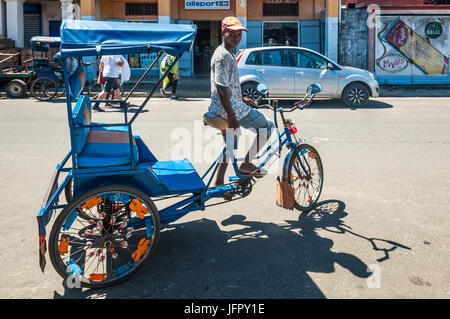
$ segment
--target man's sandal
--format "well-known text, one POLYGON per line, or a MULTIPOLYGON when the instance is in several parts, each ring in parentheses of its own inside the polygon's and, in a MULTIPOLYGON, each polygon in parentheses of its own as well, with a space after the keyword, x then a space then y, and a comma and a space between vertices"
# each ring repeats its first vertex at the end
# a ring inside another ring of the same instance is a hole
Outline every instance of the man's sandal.
POLYGON ((260 178, 268 174, 268 171, 262 168, 259 168, 250 173, 244 173, 240 171, 239 172, 238 176, 241 177, 251 177, 260 178))

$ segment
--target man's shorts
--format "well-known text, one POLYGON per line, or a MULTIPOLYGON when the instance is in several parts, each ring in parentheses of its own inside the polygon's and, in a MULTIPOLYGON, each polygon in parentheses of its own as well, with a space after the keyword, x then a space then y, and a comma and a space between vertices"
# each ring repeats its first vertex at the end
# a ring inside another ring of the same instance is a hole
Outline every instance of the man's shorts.
POLYGON ((119 88, 120 87, 118 83, 117 78, 113 78, 108 77, 104 78, 106 79, 104 91, 108 93, 112 93, 110 92, 113 91, 119 88))
MULTIPOLYGON (((255 109, 251 109, 251 111, 243 118, 239 122, 239 126, 248 129, 252 130, 256 133, 267 138, 271 135, 272 131, 275 127, 273 121, 269 120, 260 112, 255 109)), ((238 149, 238 143, 240 132, 240 130, 236 131, 231 130, 227 129, 227 133, 226 138, 228 143, 232 143, 234 149, 238 149)))
POLYGON ((274 127, 274 123, 266 118, 262 113, 252 108, 250 112, 243 118, 239 122, 239 126, 249 129, 253 129, 261 135, 270 136, 274 127))

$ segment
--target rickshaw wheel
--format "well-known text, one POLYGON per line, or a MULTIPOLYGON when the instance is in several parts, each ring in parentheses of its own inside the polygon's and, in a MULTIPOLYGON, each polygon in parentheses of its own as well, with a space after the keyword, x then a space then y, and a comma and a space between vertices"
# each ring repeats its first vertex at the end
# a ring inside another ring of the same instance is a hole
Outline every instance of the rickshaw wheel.
POLYGON ((58 216, 51 230, 48 248, 51 262, 56 271, 65 279, 68 287, 102 288, 117 284, 129 278, 142 268, 151 256, 159 240, 160 224, 158 211, 152 200, 143 192, 135 188, 125 185, 113 185, 96 188, 79 196, 69 203, 58 216), (79 210, 83 210, 92 219, 86 220, 79 216, 79 210))
POLYGON ((64 95, 66 92, 65 88, 60 85, 59 85, 58 89, 55 95, 56 98, 60 98, 60 97, 64 96, 64 95), (61 91, 60 89, 61 87, 61 91))
MULTIPOLYGON (((68 204, 73 200, 73 179, 71 179, 66 186, 64 190, 65 197, 68 204)), ((88 215, 81 209, 77 209, 78 212, 80 217, 86 220, 88 220, 90 219, 88 215)))
POLYGON ((34 80, 31 85, 30 88, 31 95, 35 98, 42 101, 49 100, 57 96, 59 86, 54 80, 49 77, 39 77, 34 80))

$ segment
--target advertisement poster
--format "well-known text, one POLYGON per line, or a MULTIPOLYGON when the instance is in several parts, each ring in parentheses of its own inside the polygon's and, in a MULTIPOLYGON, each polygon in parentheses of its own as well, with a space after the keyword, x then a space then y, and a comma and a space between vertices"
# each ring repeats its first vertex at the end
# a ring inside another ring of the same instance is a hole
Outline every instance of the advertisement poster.
POLYGON ((449 36, 449 17, 420 16, 381 17, 382 22, 377 32, 375 51, 375 71, 382 81, 384 76, 387 78, 386 83, 426 83, 427 78, 432 79, 447 78, 449 70, 449 56, 450 50, 448 46, 449 36))

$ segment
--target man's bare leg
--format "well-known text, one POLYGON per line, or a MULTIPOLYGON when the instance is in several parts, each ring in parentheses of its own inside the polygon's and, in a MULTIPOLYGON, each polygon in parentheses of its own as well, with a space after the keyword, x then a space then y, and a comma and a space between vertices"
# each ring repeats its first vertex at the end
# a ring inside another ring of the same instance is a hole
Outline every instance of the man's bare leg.
POLYGON ((268 137, 264 135, 257 134, 257 135, 245 158, 243 163, 240 166, 239 170, 241 173, 248 174, 257 174, 262 172, 257 168, 257 166, 252 163, 252 161, 261 148, 263 146, 267 143, 268 139, 268 137))
POLYGON ((215 186, 219 186, 224 184, 224 179, 228 164, 227 159, 227 154, 225 154, 222 159, 220 163, 218 168, 216 177, 215 186))

